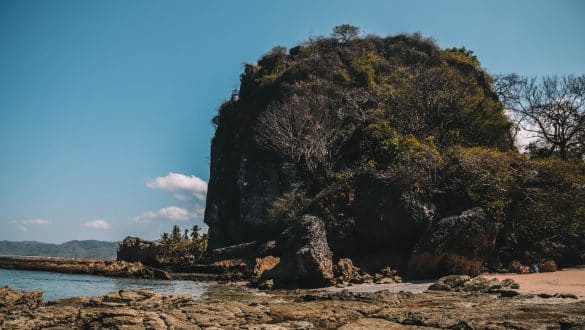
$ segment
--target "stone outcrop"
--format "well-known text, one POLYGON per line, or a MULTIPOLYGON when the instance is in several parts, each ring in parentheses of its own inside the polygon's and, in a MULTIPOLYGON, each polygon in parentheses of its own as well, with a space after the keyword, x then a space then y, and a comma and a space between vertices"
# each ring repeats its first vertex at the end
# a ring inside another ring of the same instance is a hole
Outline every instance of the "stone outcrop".
POLYGON ((170 251, 163 245, 159 243, 145 240, 137 237, 129 237, 125 238, 119 246, 117 252, 117 260, 121 261, 136 262, 140 262, 145 265, 153 267, 169 269, 176 271, 191 271, 193 266, 199 261, 188 248, 184 247, 170 251))
POLYGON ((165 263, 164 253, 162 244, 145 240, 137 237, 133 237, 129 236, 124 239, 117 249, 117 260, 132 262, 140 262, 146 265, 158 267, 165 263))
POLYGON ((293 226, 286 231, 284 235, 288 237, 284 246, 284 250, 277 267, 263 274, 264 279, 273 279, 276 287, 322 287, 330 284, 333 277, 333 270, 332 253, 327 243, 325 226, 322 220, 317 217, 309 215, 303 215, 293 226))
POLYGON ((480 274, 486 264, 487 259, 494 250, 497 236, 502 225, 490 220, 484 210, 480 208, 475 208, 463 212, 459 215, 442 219, 431 226, 426 235, 422 237, 412 253, 408 269, 410 274, 420 277, 429 277, 448 274, 468 274, 475 275, 480 274))
POLYGON ((145 278, 154 279, 171 279, 171 275, 167 272, 153 267, 146 266, 139 262, 132 262, 96 259, 79 259, 57 258, 25 257, 0 257, 0 268, 56 272, 60 273, 83 274, 97 275, 115 277, 145 278))

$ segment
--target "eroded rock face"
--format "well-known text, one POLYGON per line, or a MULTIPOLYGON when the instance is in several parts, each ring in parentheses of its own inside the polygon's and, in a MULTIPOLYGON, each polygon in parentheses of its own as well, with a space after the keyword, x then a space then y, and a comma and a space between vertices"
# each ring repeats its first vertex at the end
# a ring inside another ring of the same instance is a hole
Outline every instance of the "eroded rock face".
POLYGON ((410 260, 408 268, 410 274, 419 277, 428 277, 449 274, 469 274, 476 275, 481 272, 486 263, 487 259, 494 249, 496 238, 503 225, 489 220, 483 208, 474 208, 463 212, 457 216, 445 218, 432 225, 427 234, 422 237, 415 248, 410 260))
POLYGON ((277 267, 270 271, 265 273, 264 279, 272 278, 276 287, 322 287, 330 284, 333 277, 333 270, 332 253, 327 243, 325 226, 322 220, 317 217, 309 215, 303 215, 293 226, 287 230, 285 236, 288 236, 280 262, 277 267))

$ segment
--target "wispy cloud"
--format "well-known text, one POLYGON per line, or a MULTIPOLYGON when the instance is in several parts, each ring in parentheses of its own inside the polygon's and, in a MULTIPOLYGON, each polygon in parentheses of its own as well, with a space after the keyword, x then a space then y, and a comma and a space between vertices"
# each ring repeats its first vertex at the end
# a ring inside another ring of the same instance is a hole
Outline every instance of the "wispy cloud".
POLYGON ((208 186, 207 182, 196 176, 170 172, 168 175, 155 178, 146 182, 148 188, 166 190, 174 193, 175 198, 181 200, 185 200, 188 195, 191 195, 200 200, 204 200, 207 192, 208 186))
POLYGON ((154 219, 159 219, 175 221, 186 221, 198 218, 202 216, 204 209, 200 207, 196 207, 195 209, 191 210, 175 206, 168 207, 162 208, 156 211, 148 211, 144 212, 138 216, 134 220, 137 222, 143 223, 147 223, 154 219))
POLYGON ((83 224, 84 227, 100 230, 106 230, 110 228, 111 227, 109 223, 107 221, 100 219, 96 219, 98 220, 89 221, 83 224))
POLYGON ((33 219, 15 220, 11 222, 15 224, 16 224, 18 229, 22 231, 26 231, 29 227, 34 226, 44 226, 52 224, 52 221, 44 219, 33 219))

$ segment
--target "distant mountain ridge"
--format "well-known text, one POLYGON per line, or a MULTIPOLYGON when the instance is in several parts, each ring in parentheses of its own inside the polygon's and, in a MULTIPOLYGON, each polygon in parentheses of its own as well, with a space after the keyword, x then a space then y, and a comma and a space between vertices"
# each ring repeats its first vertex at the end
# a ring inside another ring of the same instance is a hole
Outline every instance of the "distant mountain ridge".
POLYGON ((62 257, 69 258, 88 258, 115 259, 117 247, 120 242, 114 242, 91 240, 74 240, 59 244, 45 243, 34 241, 0 241, 0 255, 38 256, 62 257))

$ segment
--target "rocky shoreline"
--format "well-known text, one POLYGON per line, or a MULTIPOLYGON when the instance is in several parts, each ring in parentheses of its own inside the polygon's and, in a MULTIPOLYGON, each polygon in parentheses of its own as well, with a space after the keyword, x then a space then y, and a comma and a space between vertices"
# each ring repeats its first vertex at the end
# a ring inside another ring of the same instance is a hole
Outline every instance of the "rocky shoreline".
POLYGON ((82 274, 106 276, 113 277, 136 278, 161 279, 171 279, 172 277, 170 273, 163 270, 143 265, 141 262, 131 262, 101 259, 52 258, 46 257, 14 257, 2 256, 0 259, 0 269, 13 269, 22 270, 43 271, 72 274, 82 274))
POLYGON ((354 329, 373 328, 395 329, 438 328, 461 329, 490 329, 499 328, 532 329, 538 328, 577 329, 585 327, 585 300, 567 296, 542 296, 518 293, 515 281, 500 281, 462 276, 451 276, 442 279, 433 285, 435 290, 428 290, 422 293, 380 291, 374 292, 352 292, 345 290, 337 292, 329 292, 322 290, 279 290, 266 294, 236 286, 217 286, 202 299, 194 299, 188 295, 161 295, 146 291, 125 291, 113 292, 101 297, 78 297, 42 303, 42 293, 16 291, 6 287, 0 289, 0 329, 31 329, 54 328, 83 329, 301 329, 328 328, 354 329))

